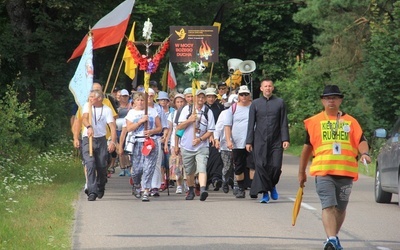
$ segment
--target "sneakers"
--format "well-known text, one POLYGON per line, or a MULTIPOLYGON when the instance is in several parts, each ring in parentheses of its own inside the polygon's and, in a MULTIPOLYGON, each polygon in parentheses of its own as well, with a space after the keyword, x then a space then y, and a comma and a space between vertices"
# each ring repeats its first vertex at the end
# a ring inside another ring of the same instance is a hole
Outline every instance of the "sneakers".
POLYGON ((95 201, 96 199, 96 194, 92 193, 90 195, 89 193, 88 200, 89 201, 95 201))
POLYGON ((276 187, 273 187, 272 191, 271 192, 271 197, 273 200, 277 200, 279 197, 278 193, 276 189, 276 187))
POLYGON ((141 197, 141 191, 140 186, 139 188, 135 188, 133 193, 136 198, 140 199, 141 197))
POLYGON ((142 197, 142 202, 149 202, 149 200, 150 202, 149 197, 148 193, 144 193, 142 197))
POLYGON ((126 174, 125 169, 121 169, 121 173, 120 171, 119 176, 125 176, 126 174))
POLYGON ((176 190, 176 194, 182 194, 182 186, 178 186, 176 190))
POLYGON ((236 194, 237 194, 239 189, 238 186, 234 186, 233 189, 233 195, 236 196, 236 194))
POLYGON ((237 198, 245 198, 245 190, 241 189, 238 189, 237 194, 234 196, 237 198))
POLYGON ((150 195, 153 197, 159 197, 160 196, 159 191, 159 189, 157 188, 153 188, 152 190, 151 188, 150 195))
POLYGON ((98 199, 102 199, 104 195, 104 190, 100 191, 98 191, 97 196, 98 199))
POLYGON ((336 236, 337 244, 339 250, 343 250, 343 248, 340 243, 339 237, 336 236))
POLYGON ((200 201, 205 201, 206 200, 208 196, 208 192, 205 191, 201 193, 200 196, 200 201))
POLYGON ((222 184, 222 180, 218 179, 213 182, 214 190, 215 191, 219 191, 220 187, 221 189, 222 184))
POLYGON ((195 193, 193 192, 188 191, 187 194, 186 198, 184 199, 189 200, 193 200, 195 196, 195 193))
POLYGON ((324 250, 337 250, 342 249, 344 248, 339 247, 337 239, 327 239, 326 243, 325 241, 324 244, 324 250))
POLYGON ((226 182, 224 182, 222 186, 222 189, 224 193, 228 193, 229 191, 229 184, 226 182))
POLYGON ((263 197, 260 201, 260 203, 269 203, 270 199, 268 192, 266 193, 264 193, 263 197))

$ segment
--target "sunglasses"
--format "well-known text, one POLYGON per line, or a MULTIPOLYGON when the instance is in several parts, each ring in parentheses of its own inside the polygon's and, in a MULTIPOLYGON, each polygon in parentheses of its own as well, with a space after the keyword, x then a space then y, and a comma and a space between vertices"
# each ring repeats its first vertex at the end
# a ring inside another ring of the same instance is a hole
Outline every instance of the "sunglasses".
POLYGON ((251 94, 247 93, 240 93, 239 96, 249 96, 251 94))

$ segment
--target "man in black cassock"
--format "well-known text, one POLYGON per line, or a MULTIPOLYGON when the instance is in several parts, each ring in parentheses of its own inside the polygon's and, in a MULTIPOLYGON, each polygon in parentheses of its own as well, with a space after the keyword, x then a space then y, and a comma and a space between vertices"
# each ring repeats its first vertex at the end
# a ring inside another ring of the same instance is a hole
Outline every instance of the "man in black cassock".
POLYGON ((289 135, 287 113, 284 101, 282 99, 272 95, 274 88, 273 82, 267 79, 260 82, 260 89, 263 95, 252 102, 249 113, 248 131, 246 141, 246 148, 249 152, 253 151, 253 155, 255 163, 255 173, 250 192, 251 198, 257 198, 257 193, 263 193, 263 198, 259 201, 262 203, 268 203, 270 199, 269 192, 271 193, 271 197, 274 201, 279 198, 276 186, 279 181, 282 166, 283 150, 289 148, 289 135))

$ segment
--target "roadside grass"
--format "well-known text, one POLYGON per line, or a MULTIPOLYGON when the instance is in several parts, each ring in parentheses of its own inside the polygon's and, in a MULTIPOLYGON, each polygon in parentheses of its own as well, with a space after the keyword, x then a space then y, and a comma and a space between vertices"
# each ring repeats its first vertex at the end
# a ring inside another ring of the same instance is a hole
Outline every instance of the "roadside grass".
MULTIPOLYGON (((7 199, 0 202, 5 205, 0 207, 0 249, 71 249, 71 233, 74 220, 75 209, 74 204, 78 197, 79 191, 82 187, 84 180, 82 168, 80 161, 74 156, 72 146, 68 146, 64 144, 50 150, 51 154, 46 153, 36 157, 35 166, 41 174, 33 178, 50 178, 48 182, 29 184, 25 189, 20 189, 16 192, 0 198, 7 199), (47 171, 39 171, 44 169, 47 171)), ((18 176, 22 179, 27 180, 33 176, 18 176)), ((32 167, 31 165, 23 166, 20 168, 27 168, 32 167)), ((4 177, 5 173, 0 173, 0 177, 4 177)), ((10 184, 11 188, 17 188, 10 184)))

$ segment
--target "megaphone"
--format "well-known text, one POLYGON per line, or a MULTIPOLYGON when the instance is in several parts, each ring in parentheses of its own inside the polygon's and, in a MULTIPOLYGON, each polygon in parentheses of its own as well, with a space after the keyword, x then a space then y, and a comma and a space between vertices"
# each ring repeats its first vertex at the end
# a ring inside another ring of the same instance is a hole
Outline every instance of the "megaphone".
POLYGON ((239 66, 243 61, 243 60, 235 58, 231 58, 233 59, 229 59, 227 62, 228 69, 229 73, 233 73, 237 70, 239 66))
POLYGON ((256 65, 254 61, 250 60, 246 60, 242 62, 241 62, 238 67, 239 71, 244 74, 253 72, 256 68, 256 65))

